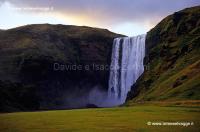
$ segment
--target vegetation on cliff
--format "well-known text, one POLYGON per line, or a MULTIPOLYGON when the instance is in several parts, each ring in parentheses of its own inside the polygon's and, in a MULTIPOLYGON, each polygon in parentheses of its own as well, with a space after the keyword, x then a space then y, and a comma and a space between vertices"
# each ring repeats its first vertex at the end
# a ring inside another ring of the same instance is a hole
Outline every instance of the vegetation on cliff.
POLYGON ((55 63, 57 64, 71 67, 75 65, 75 67, 88 65, 90 68, 94 65, 102 65, 104 66, 109 65, 110 62, 113 39, 122 35, 113 33, 105 29, 101 29, 82 26, 73 26, 41 24, 42 25, 29 25, 7 30, 1 31, 0 35, 0 90, 1 98, 0 102, 1 107, 1 111, 23 110, 42 109, 56 109, 72 107, 84 107, 81 101, 85 98, 91 89, 97 86, 101 89, 106 90, 109 74, 109 70, 89 69, 77 70, 71 69, 71 70, 55 68, 55 63), (32 108, 26 105, 26 101, 32 104, 32 108), (31 97, 29 98, 24 96, 26 95, 31 97), (31 101, 32 94, 34 96, 31 101), (80 96, 80 99, 76 98, 80 96))
POLYGON ((149 101, 170 100, 200 100, 200 43, 200 6, 196 7, 188 8, 175 13, 163 19, 160 23, 147 33, 146 46, 147 55, 145 59, 146 68, 144 74, 139 78, 137 82, 132 88, 132 90, 129 94, 128 99, 131 100, 129 103, 134 102, 149 101))

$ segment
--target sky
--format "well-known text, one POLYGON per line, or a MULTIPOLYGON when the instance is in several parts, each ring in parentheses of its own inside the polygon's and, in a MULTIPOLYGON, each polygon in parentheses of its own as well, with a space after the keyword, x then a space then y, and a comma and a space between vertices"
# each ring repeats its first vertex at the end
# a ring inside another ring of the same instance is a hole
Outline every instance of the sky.
POLYGON ((86 26, 110 29, 110 31, 122 34, 129 36, 134 36, 146 33, 165 17, 175 12, 183 9, 189 7, 200 5, 200 0, 0 0, 0 29, 8 29, 24 25, 31 24, 44 24, 42 23, 57 24, 71 25, 86 26))

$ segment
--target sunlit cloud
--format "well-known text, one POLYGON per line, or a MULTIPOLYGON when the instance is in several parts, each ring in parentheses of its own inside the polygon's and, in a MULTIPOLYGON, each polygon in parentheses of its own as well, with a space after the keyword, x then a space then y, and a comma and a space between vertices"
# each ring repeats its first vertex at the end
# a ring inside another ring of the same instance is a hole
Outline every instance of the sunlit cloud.
MULTIPOLYGON (((17 7, 8 2, 4 2, 6 3, 1 4, 0 11, 0 18, 1 16, 0 27, 2 29, 7 29, 15 27, 29 24, 42 23, 58 24, 59 23, 63 24, 67 24, 67 22, 61 19, 54 19, 56 18, 54 13, 44 12, 40 12, 36 13, 32 12, 27 13, 23 11, 24 9, 17 8, 17 7)), ((26 9, 29 10, 31 9, 26 9)))
POLYGON ((113 27, 112 28, 114 32, 118 32, 118 33, 120 32, 121 34, 125 34, 129 36, 135 36, 139 34, 145 34, 148 30, 149 29, 151 28, 147 26, 142 24, 134 23, 123 23, 118 25, 117 25, 113 27))
POLYGON ((193 6, 200 5, 200 0, 175 0, 177 1, 169 0, 165 1, 161 0, 152 0, 154 1, 146 0, 142 0, 138 1, 134 0, 36 0, 0 0, 0 29, 7 29, 23 25, 30 24, 42 24, 40 23, 58 24, 73 25, 97 27, 102 28, 106 28, 114 32, 130 36, 132 36, 145 33, 155 26, 161 20, 168 15, 176 11, 189 7, 193 6), (23 10, 12 10, 15 9, 21 9, 23 10))

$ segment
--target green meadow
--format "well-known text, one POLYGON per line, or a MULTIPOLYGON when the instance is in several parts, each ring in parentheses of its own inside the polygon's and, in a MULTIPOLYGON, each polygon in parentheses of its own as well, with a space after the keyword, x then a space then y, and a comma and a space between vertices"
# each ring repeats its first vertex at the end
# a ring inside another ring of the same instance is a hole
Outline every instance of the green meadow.
POLYGON ((175 107, 173 106, 169 107, 165 106, 145 105, 137 105, 135 106, 127 107, 105 108, 86 109, 68 110, 43 111, 37 112, 24 112, 8 113, 4 113, 0 114, 0 131, 3 132, 66 132, 70 131, 97 132, 119 132, 148 131, 146 132, 153 131, 151 132, 160 131, 164 131, 168 132, 171 131, 190 132, 200 131, 200 107, 196 106, 197 107, 175 107), (183 123, 188 122, 193 124, 186 126, 180 125, 158 125, 164 122, 170 122, 172 123, 177 122, 181 122, 183 123))

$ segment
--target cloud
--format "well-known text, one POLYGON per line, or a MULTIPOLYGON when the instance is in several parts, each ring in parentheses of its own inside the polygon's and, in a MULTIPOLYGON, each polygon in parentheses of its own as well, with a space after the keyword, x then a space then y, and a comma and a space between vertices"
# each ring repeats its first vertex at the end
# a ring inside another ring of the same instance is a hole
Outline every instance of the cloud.
POLYGON ((200 0, 142 0, 36 0, 3 0, 8 1, 18 7, 54 7, 54 11, 61 17, 66 19, 70 17, 75 24, 81 25, 96 26, 106 28, 110 28, 112 31, 111 27, 118 27, 121 25, 126 25, 126 29, 127 27, 133 28, 133 25, 144 25, 145 29, 149 29, 156 25, 161 19, 170 14, 174 12, 182 9, 188 7, 195 6, 200 4, 200 0))
POLYGON ((92 20, 96 20, 109 23, 110 21, 115 23, 123 21, 141 21, 149 19, 152 19, 152 17, 162 17, 174 12, 182 9, 188 7, 200 4, 200 0, 169 0, 165 1, 161 0, 58 0, 36 0, 38 1, 32 0, 9 0, 17 5, 42 6, 54 6, 55 10, 59 11, 67 15, 67 14, 74 15, 80 15, 84 16, 86 15, 92 18, 95 18, 92 20))
POLYGON ((21 12, 22 9, 19 8, 8 2, 4 2, 4 3, 0 5, 0 20, 1 18, 0 24, 0 28, 3 29, 7 29, 15 27, 29 24, 42 23, 50 23, 52 24, 63 23, 63 24, 66 23, 61 20, 63 19, 55 19, 55 17, 56 15, 51 13, 45 12, 36 14, 34 13, 29 13, 21 12))

